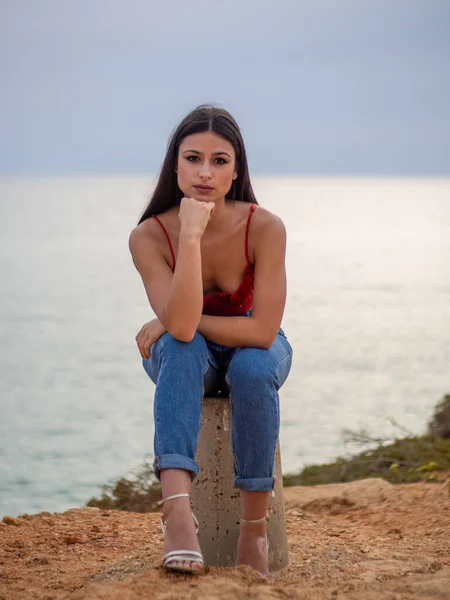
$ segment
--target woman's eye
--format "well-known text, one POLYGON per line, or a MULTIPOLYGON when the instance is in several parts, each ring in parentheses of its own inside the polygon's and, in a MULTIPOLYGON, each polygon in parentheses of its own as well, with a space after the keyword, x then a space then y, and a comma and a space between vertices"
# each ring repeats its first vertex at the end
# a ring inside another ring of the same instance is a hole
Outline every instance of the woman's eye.
MULTIPOLYGON (((192 162, 197 162, 201 159, 197 156, 195 155, 191 155, 185 157, 187 161, 192 162)), ((215 163, 221 165, 228 164, 228 161, 225 159, 221 157, 217 157, 215 160, 215 163)))

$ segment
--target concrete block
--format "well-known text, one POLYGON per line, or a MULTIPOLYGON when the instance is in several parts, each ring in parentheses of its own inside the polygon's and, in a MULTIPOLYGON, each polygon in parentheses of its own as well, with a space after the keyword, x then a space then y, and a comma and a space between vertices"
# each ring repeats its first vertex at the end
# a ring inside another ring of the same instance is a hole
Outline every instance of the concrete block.
MULTIPOLYGON (((224 567, 234 565, 239 531, 240 507, 239 489, 234 488, 234 477, 231 438, 231 403, 227 397, 220 396, 203 399, 202 427, 196 455, 196 459, 200 467, 200 472, 193 484, 191 495, 193 510, 199 522, 199 542, 207 565, 224 567)), ((275 462, 275 488, 270 498, 268 515, 269 567, 270 571, 280 570, 288 564, 288 551, 284 510, 284 505, 280 450, 278 445, 275 462)))

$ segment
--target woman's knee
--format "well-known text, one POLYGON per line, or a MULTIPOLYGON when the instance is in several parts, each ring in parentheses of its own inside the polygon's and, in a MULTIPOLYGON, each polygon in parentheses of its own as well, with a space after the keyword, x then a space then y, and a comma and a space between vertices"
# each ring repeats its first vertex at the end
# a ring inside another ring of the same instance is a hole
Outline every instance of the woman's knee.
POLYGON ((277 364, 269 350, 254 348, 242 348, 237 351, 230 364, 226 377, 227 381, 230 386, 253 386, 262 382, 277 383, 277 364))
POLYGON ((196 332, 193 339, 189 342, 182 342, 173 337, 170 333, 166 332, 159 340, 160 346, 155 354, 155 358, 158 364, 158 373, 162 368, 166 367, 172 372, 172 376, 184 372, 189 371, 193 373, 203 373, 208 363, 208 352, 205 340, 200 334, 196 332))
POLYGON ((142 361, 145 370, 155 384, 162 366, 165 364, 170 367, 176 364, 176 368, 179 369, 184 367, 189 368, 190 365, 197 364, 200 369, 202 369, 207 360, 207 348, 205 340, 200 334, 196 333, 192 341, 188 342, 181 342, 175 338, 167 331, 150 347, 150 357, 142 361))

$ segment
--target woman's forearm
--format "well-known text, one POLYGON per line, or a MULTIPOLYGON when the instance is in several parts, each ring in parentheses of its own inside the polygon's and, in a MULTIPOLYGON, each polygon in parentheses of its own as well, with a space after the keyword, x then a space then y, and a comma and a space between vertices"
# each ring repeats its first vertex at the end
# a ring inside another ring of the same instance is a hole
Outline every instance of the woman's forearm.
POLYGON ((261 323, 251 317, 222 317, 203 315, 200 320, 197 330, 204 337, 213 342, 230 347, 243 347, 270 348, 275 340, 278 330, 270 331, 264 323, 261 323))
POLYGON ((173 277, 168 297, 164 306, 161 322, 170 334, 178 340, 187 342, 192 340, 198 327, 202 313, 203 305, 203 291, 201 261, 200 238, 181 235, 180 239, 176 266, 173 277))

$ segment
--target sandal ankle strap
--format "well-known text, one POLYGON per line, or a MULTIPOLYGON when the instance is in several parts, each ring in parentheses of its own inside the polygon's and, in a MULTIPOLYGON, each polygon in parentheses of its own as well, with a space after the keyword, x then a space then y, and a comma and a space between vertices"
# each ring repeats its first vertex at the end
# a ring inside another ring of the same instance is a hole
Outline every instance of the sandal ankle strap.
POLYGON ((265 517, 259 518, 261 519, 248 520, 241 518, 240 521, 242 523, 260 523, 267 520, 267 515, 263 516, 265 517))
POLYGON ((187 493, 179 493, 181 494, 177 494, 169 496, 157 502, 157 506, 161 506, 162 505, 166 502, 177 498, 185 497, 190 498, 190 495, 187 493))

